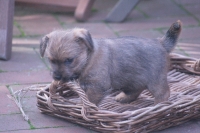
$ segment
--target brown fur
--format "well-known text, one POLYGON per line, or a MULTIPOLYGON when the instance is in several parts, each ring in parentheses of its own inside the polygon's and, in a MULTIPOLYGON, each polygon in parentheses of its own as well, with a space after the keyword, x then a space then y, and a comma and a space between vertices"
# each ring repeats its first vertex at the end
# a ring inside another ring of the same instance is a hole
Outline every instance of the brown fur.
POLYGON ((122 92, 116 96, 115 100, 123 103, 130 102, 136 99, 144 89, 148 89, 155 98, 155 103, 158 103, 167 100, 170 94, 169 87, 167 81, 167 74, 169 61, 168 60, 169 52, 171 52, 176 43, 181 30, 181 22, 177 20, 171 27, 163 38, 159 39, 149 39, 134 37, 128 37, 97 39, 92 38, 89 32, 85 29, 76 28, 69 31, 54 31, 44 37, 41 42, 40 46, 40 50, 42 57, 45 53, 50 62, 52 69, 54 79, 64 82, 67 82, 71 80, 78 79, 81 86, 85 91, 90 101, 96 104, 98 104, 102 98, 112 90, 121 90, 122 92))

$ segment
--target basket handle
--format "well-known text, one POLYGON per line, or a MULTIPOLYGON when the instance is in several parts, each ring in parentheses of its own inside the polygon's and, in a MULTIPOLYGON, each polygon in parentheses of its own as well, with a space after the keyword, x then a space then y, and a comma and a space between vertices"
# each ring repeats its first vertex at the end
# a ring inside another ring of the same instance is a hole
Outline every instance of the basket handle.
POLYGON ((79 81, 71 81, 65 84, 65 85, 77 93, 81 99, 83 103, 83 106, 86 108, 90 107, 88 108, 94 108, 92 109, 98 110, 98 108, 95 104, 90 102, 84 90, 81 88, 79 83, 77 82, 79 81))
POLYGON ((93 109, 97 111, 98 109, 98 107, 94 104, 90 102, 85 92, 80 86, 79 82, 77 81, 71 81, 67 83, 66 84, 67 88, 68 87, 78 94, 78 95, 81 99, 83 104, 81 111, 81 114, 86 121, 94 121, 94 119, 91 119, 87 117, 87 110, 89 109, 93 109))
POLYGON ((52 98, 55 99, 57 97, 61 97, 57 95, 56 94, 56 89, 60 87, 63 88, 61 87, 66 87, 77 93, 79 97, 80 97, 83 104, 82 108, 81 109, 81 114, 86 121, 94 121, 94 119, 91 119, 87 117, 87 111, 90 109, 92 109, 96 111, 98 110, 98 107, 94 104, 89 101, 87 96, 83 89, 80 86, 79 82, 77 81, 72 81, 65 83, 60 83, 56 81, 53 81, 50 86, 49 89, 50 95, 47 102, 49 107, 53 110, 56 111, 58 111, 53 105, 52 101, 51 103, 52 98))

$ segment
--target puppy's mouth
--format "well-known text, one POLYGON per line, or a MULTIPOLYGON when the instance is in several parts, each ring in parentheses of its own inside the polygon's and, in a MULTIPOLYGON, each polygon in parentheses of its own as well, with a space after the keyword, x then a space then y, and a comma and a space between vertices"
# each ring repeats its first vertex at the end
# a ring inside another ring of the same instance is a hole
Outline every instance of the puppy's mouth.
POLYGON ((77 80, 79 77, 78 75, 73 75, 73 76, 69 78, 69 81, 77 80))
POLYGON ((63 83, 76 80, 79 78, 79 75, 74 75, 70 77, 63 77, 59 80, 55 79, 53 80, 61 81, 63 83))

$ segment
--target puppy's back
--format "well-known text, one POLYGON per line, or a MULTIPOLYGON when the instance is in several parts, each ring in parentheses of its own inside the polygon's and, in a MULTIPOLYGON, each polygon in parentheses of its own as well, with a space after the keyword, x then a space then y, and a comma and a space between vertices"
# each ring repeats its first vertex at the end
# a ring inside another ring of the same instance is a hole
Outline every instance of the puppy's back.
POLYGON ((156 78, 158 77, 159 73, 160 72, 165 70, 167 65, 167 61, 166 60, 167 56, 167 52, 166 51, 160 43, 159 40, 153 39, 155 40, 133 37, 119 37, 121 38, 117 38, 109 39, 99 40, 99 44, 103 45, 107 45, 110 57, 110 71, 112 83, 113 87, 118 89, 123 88, 127 86, 131 86, 134 84, 133 88, 134 87, 139 88, 143 87, 147 84, 153 80, 157 80, 156 78))

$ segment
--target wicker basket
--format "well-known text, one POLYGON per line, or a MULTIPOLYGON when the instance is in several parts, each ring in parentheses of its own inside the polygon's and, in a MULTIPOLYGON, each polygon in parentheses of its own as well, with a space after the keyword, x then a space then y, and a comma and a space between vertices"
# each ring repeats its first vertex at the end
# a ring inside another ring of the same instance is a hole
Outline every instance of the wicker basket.
POLYGON ((171 95, 168 101, 160 103, 154 106, 154 99, 150 93, 146 90, 141 94, 137 100, 129 104, 121 104, 115 101, 114 98, 119 92, 112 92, 109 96, 105 97, 101 103, 97 106, 90 102, 84 92, 79 86, 77 82, 73 82, 67 83, 53 90, 49 89, 54 85, 45 86, 43 90, 37 92, 38 108, 44 113, 66 119, 67 120, 79 124, 96 131, 104 132, 129 133, 136 132, 140 133, 161 130, 173 126, 181 124, 192 119, 200 117, 200 63, 197 59, 185 57, 177 54, 171 54, 171 69, 168 74, 169 85, 171 91, 171 95))

